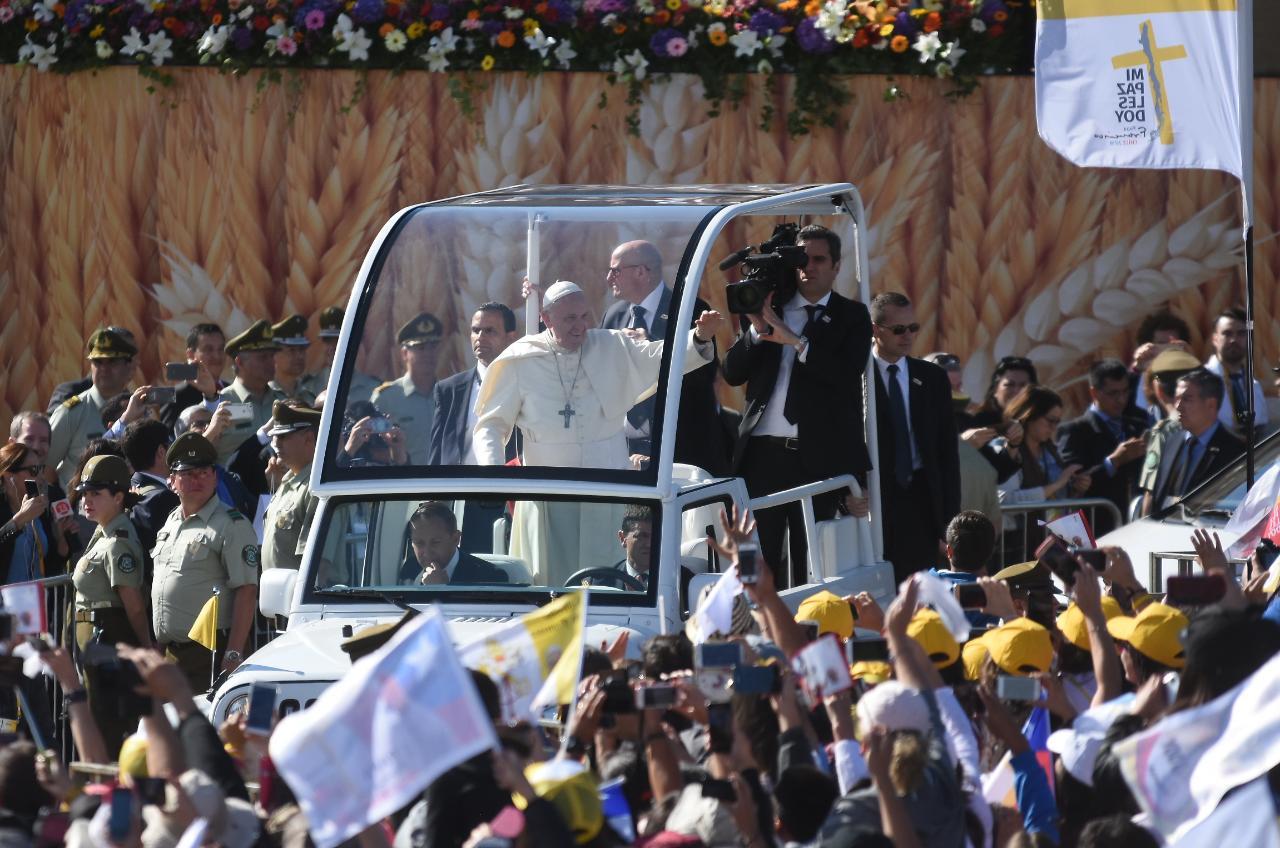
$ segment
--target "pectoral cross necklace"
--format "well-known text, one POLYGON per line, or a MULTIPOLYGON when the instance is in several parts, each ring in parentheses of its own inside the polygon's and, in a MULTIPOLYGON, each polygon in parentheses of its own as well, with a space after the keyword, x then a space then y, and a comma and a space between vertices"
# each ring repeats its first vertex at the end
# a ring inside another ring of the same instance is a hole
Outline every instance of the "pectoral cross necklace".
POLYGON ((559 352, 553 352, 559 381, 561 386, 565 401, 564 407, 556 413, 564 418, 564 429, 568 430, 571 426, 571 418, 577 414, 571 404, 572 396, 581 373, 582 359, 582 353, 579 349, 577 367, 570 385, 566 391, 560 364, 560 356, 559 352))

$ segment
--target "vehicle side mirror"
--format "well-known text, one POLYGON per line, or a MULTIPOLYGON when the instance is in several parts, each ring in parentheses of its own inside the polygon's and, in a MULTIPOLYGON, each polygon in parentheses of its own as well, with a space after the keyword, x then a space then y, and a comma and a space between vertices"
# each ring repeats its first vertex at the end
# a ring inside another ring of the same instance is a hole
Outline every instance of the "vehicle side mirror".
POLYGON ((288 616, 298 576, 298 571, 290 568, 272 568, 264 571, 261 576, 259 586, 259 607, 261 614, 270 619, 276 616, 288 616))

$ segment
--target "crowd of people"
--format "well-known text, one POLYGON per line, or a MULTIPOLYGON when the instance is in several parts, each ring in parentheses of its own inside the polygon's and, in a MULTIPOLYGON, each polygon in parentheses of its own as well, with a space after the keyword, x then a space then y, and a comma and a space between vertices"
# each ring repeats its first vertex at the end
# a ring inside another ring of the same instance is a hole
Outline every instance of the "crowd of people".
MULTIPOLYGON (((707 683, 696 641, 682 634, 652 637, 632 662, 618 645, 586 651, 576 703, 562 705, 558 727, 501 722, 493 681, 472 672, 503 746, 446 772, 411 806, 358 837, 363 845, 489 848, 536 841, 593 846, 948 845, 1158 845, 1133 819, 1139 807, 1110 751, 1124 738, 1223 695, 1263 666, 1280 645, 1280 618, 1262 562, 1251 564, 1241 585, 1213 537, 1196 536, 1198 559, 1226 593, 1213 604, 1180 609, 1148 595, 1121 549, 1067 579, 1004 538, 1040 542, 1046 532, 1028 515, 1000 508, 1092 496, 1112 502, 1122 521, 1166 507, 1230 463, 1269 425, 1261 385, 1244 368, 1243 316, 1233 309, 1217 317, 1207 359, 1190 349, 1186 323, 1164 311, 1145 321, 1132 360, 1102 359, 1088 370, 1089 407, 1066 421, 1064 401, 1022 356, 1000 359, 980 402, 960 390, 961 359, 944 351, 918 358, 916 307, 902 293, 880 292, 866 305, 833 292, 842 246, 832 231, 809 225, 796 238, 809 259, 790 289, 745 317, 722 356, 717 346, 728 319, 700 302, 686 335, 666 328, 673 295, 655 245, 639 240, 618 245, 606 274, 617 301, 597 323, 581 286, 561 281, 537 291, 545 331, 522 337, 508 305, 483 303, 468 324, 473 367, 436 382, 444 322, 425 311, 401 326, 396 338, 404 374, 385 383, 354 371, 347 381, 338 466, 524 464, 647 468, 664 424, 651 395, 668 337, 686 348, 674 456, 716 475, 741 475, 753 497, 843 474, 880 480, 885 555, 903 588, 884 611, 868 596, 814 595, 793 615, 775 588, 806 581, 803 521, 798 504, 727 519, 719 546, 727 564, 748 539, 759 539, 760 575, 736 601, 731 633, 743 679, 774 681, 763 692, 707 683), (848 655, 851 686, 830 693, 790 661, 830 633, 848 655), (933 581, 979 592, 966 611, 970 639, 947 627, 933 581), (1024 732, 1032 715, 1073 742, 1048 770, 1024 732), (879 452, 866 450, 863 376, 871 363, 879 452), (627 815, 606 812, 595 786, 620 778, 627 815), (636 710, 633 689, 672 687, 674 704, 636 710), (1003 769, 1012 775, 1013 801, 993 797, 988 785, 1003 769), (723 385, 744 387, 742 412, 723 406, 723 385)), ((0 838, 18 844, 175 845, 192 820, 206 820, 205 845, 308 844, 305 804, 272 769, 264 737, 246 734, 243 715, 212 728, 194 699, 244 662, 257 620, 257 585, 264 568, 299 568, 317 501, 307 488, 343 312, 332 307, 319 316, 324 367, 307 374, 308 325, 302 315, 255 323, 230 339, 213 323, 196 324, 162 385, 131 386, 139 345, 126 329, 104 326, 87 341, 88 378, 57 388, 46 411, 19 412, 0 455, 0 558, 8 585, 71 574, 75 592, 66 628, 31 646, 62 689, 64 704, 32 704, 45 690, 11 669, 13 734, 44 738, 57 712, 65 711, 82 762, 118 765, 117 788, 83 784, 57 756, 19 737, 0 750, 0 838), (133 799, 130 817, 116 821, 116 792, 133 799), (193 635, 210 615, 209 638, 193 635)), ((425 502, 411 518, 407 583, 454 582, 456 572, 484 573, 496 505, 475 500, 461 519, 445 503, 425 502)), ((649 549, 631 514, 621 523, 622 571, 644 585, 649 549)), ((869 514, 869 499, 851 492, 814 499, 815 517, 869 514)), ((353 637, 352 660, 377 650, 393 629, 353 637)), ((1106 510, 1094 514, 1099 536, 1115 524, 1106 510)))

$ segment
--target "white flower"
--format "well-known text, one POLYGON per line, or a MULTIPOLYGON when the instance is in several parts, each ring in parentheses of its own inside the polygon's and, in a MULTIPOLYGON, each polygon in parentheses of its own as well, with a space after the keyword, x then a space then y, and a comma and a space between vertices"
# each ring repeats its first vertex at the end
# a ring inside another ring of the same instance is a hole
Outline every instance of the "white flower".
POLYGON ((428 47, 424 57, 427 63, 429 71, 437 73, 444 72, 449 67, 449 60, 443 52, 434 47, 428 47))
POLYGON ((945 45, 939 53, 940 58, 945 59, 951 68, 954 69, 958 63, 960 59, 967 51, 959 45, 959 42, 952 42, 945 45))
POLYGON ((768 59, 761 59, 757 66, 757 73, 766 74, 772 73, 773 68, 768 59))
POLYGON ((349 59, 354 62, 367 61, 369 57, 369 49, 372 45, 372 41, 362 29, 354 26, 351 19, 344 13, 339 15, 332 32, 333 36, 337 42, 336 50, 347 53, 349 59))
POLYGON ((775 33, 771 35, 766 36, 763 43, 767 46, 771 54, 775 58, 781 58, 783 46, 786 41, 786 36, 780 33, 775 33))
POLYGON ((706 28, 709 35, 717 33, 724 33, 726 30, 726 25, 721 22, 714 22, 706 28))
POLYGON ((975 33, 982 33, 986 31, 987 27, 984 21, 979 17, 971 18, 970 27, 975 33))
POLYGON ((919 62, 926 63, 935 59, 939 50, 942 48, 942 43, 940 38, 936 32, 926 34, 922 33, 918 34, 912 48, 919 53, 919 62))
POLYGON ((198 45, 198 52, 202 54, 217 55, 224 50, 230 34, 230 28, 226 26, 214 26, 205 32, 198 45))
POLYGON ((54 9, 54 3, 49 0, 40 0, 33 5, 32 10, 37 20, 42 23, 46 23, 52 21, 56 16, 54 9))
POLYGON ((393 53, 397 53, 403 51, 407 45, 407 37, 403 31, 399 29, 393 29, 384 36, 384 46, 387 51, 393 53))
POLYGON ((953 67, 945 62, 940 62, 935 65, 934 70, 935 76, 940 79, 948 78, 954 75, 953 67))
POLYGON ((828 38, 835 39, 839 34, 847 13, 847 0, 828 0, 821 8, 815 25, 826 34, 828 38))
POLYGON ((429 45, 429 49, 434 49, 438 48, 442 53, 447 54, 456 50, 459 40, 458 36, 455 35, 451 27, 447 27, 436 36, 432 38, 429 45))
POLYGON ((109 43, 103 39, 95 40, 95 50, 98 57, 99 58, 104 60, 109 58, 114 53, 109 43))
POLYGON ((124 37, 121 51, 122 55, 129 56, 133 56, 139 53, 145 53, 146 48, 141 35, 136 28, 131 28, 130 32, 124 37))
POLYGON ((922 7, 928 11, 933 12, 940 12, 944 5, 938 0, 923 0, 922 7))
POLYGON ((286 36, 291 35, 291 29, 287 26, 283 20, 277 20, 265 31, 265 35, 270 38, 278 39, 286 36))
POLYGON ((568 69, 572 60, 578 55, 568 40, 561 40, 554 49, 554 56, 562 69, 568 69))
POLYGON ((617 15, 614 13, 608 13, 602 18, 601 23, 603 27, 610 28, 617 22, 617 15))
POLYGON ((152 64, 156 66, 162 66, 167 59, 172 59, 174 54, 171 49, 172 41, 162 30, 150 36, 146 47, 146 51, 150 57, 152 64))
POLYGON ((644 15, 653 15, 656 11, 656 7, 652 0, 637 0, 636 5, 637 11, 644 15))
POLYGON ((735 58, 742 57, 750 58, 762 47, 757 33, 750 29, 743 29, 729 38, 729 42, 735 47, 735 58))
POLYGON ((46 46, 35 44, 28 40, 19 48, 18 57, 20 62, 35 65, 40 72, 48 71, 52 64, 57 63, 56 47, 52 45, 46 46))
POLYGON ((525 36, 524 40, 530 49, 539 53, 542 58, 546 59, 548 52, 556 42, 556 39, 546 35, 540 27, 534 30, 532 34, 525 36))
POLYGON ((506 18, 510 20, 515 20, 524 16, 524 11, 518 7, 512 6, 508 6, 503 9, 503 13, 506 18))
POLYGON ((873 49, 880 50, 885 50, 889 45, 889 39, 885 38, 881 38, 872 44, 873 49))
POLYGON ((643 80, 649 63, 639 49, 635 49, 632 53, 626 56, 619 56, 615 61, 612 68, 614 74, 621 76, 631 75, 637 81, 643 80))

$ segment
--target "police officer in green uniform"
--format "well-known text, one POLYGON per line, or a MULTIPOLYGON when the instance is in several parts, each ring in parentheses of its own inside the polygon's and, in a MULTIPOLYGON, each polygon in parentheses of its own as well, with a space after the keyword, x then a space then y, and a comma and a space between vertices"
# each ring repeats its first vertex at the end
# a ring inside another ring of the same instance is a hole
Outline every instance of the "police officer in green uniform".
POLYGON ((1152 427, 1148 433, 1145 458, 1137 482, 1137 487, 1140 491, 1155 492, 1165 444, 1172 438, 1175 445, 1182 428, 1175 415, 1170 413, 1178 379, 1188 373, 1201 367, 1199 360, 1186 351, 1171 348, 1161 352, 1152 362, 1148 370, 1157 401, 1166 412, 1165 416, 1152 427))
POLYGON ((258 430, 270 419, 274 402, 285 398, 284 393, 271 386, 275 371, 275 354, 279 347, 274 338, 271 323, 261 319, 226 343, 226 354, 232 357, 236 379, 218 394, 218 401, 230 404, 249 405, 249 415, 233 415, 231 423, 220 435, 216 444, 218 463, 226 466, 235 452, 248 439, 255 438, 258 430))
POLYGON ((134 374, 134 358, 139 350, 123 335, 112 328, 98 329, 90 338, 87 355, 90 365, 92 384, 89 389, 69 398, 55 409, 50 420, 51 437, 46 463, 56 467, 60 483, 64 489, 68 487, 84 448, 91 439, 101 438, 105 430, 102 420, 102 410, 108 400, 126 390, 134 374))
POLYGON ((430 443, 430 434, 435 405, 431 395, 435 380, 438 351, 443 335, 443 326, 435 316, 425 312, 420 314, 400 328, 397 337, 405 370, 404 377, 380 385, 371 397, 379 411, 393 419, 406 434, 410 464, 427 465, 430 443))
MULTIPOLYGON (((152 643, 143 588, 143 552, 133 525, 124 510, 132 504, 128 464, 120 457, 103 455, 94 457, 86 464, 78 489, 84 514, 97 525, 89 541, 87 549, 76 565, 72 578, 75 589, 75 642, 82 656, 94 643, 112 647, 121 642, 148 648, 152 643)), ((118 750, 123 738, 135 729, 139 715, 122 715, 115 699, 107 700, 103 696, 97 664, 83 663, 82 670, 93 716, 102 731, 108 750, 118 750)))
POLYGON ((240 664, 250 647, 250 633, 256 613, 260 550, 251 520, 225 505, 217 498, 216 451, 205 437, 190 431, 177 438, 166 454, 171 486, 181 502, 157 534, 157 543, 152 552, 153 569, 152 594, 153 621, 157 642, 186 675, 195 692, 207 691, 214 671, 231 671, 240 664), (219 595, 216 657, 189 637, 190 629, 216 588, 219 595))
MULTIPOLYGON (((332 305, 321 312, 319 318, 319 337, 324 350, 324 364, 321 369, 302 378, 299 382, 300 387, 312 393, 314 399, 327 390, 332 365, 335 358, 337 345, 344 316, 343 309, 332 305)), ((378 386, 378 381, 372 377, 356 370, 353 374, 348 394, 347 406, 358 401, 370 401, 373 392, 378 386)))
POLYGON ((314 514, 317 500, 309 491, 309 482, 321 412, 293 401, 277 401, 274 407, 272 425, 269 431, 277 457, 287 470, 266 509, 263 526, 263 569, 280 567, 299 569, 306 544, 306 531, 314 514))
POLYGON ((300 314, 295 313, 272 326, 273 341, 280 347, 275 354, 275 377, 268 385, 292 400, 298 400, 309 406, 314 406, 315 394, 301 384, 306 371, 307 353, 311 343, 307 336, 307 320, 300 314))

